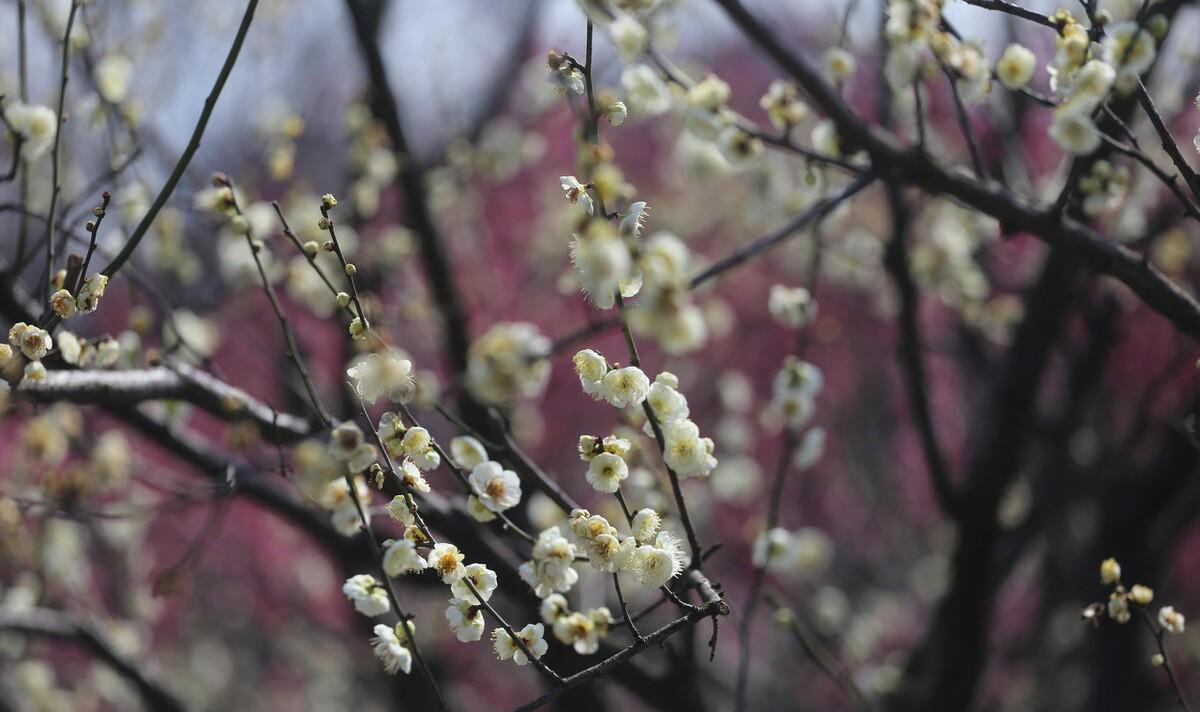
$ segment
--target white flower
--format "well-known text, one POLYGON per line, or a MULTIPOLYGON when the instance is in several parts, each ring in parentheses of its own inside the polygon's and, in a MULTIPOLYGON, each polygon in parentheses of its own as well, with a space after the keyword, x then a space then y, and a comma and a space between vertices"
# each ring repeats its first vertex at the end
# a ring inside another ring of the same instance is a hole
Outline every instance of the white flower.
POLYGON ((396 577, 409 573, 422 571, 428 567, 428 563, 420 555, 417 551, 414 543, 405 539, 386 541, 384 554, 382 560, 382 568, 389 577, 396 577))
POLYGON ((20 349, 29 360, 37 360, 43 358, 53 347, 53 340, 48 332, 38 327, 27 324, 23 322, 19 322, 11 327, 9 333, 9 341, 12 346, 20 349))
POLYGON ((816 463, 824 453, 826 438, 826 431, 819 427, 814 427, 805 432, 793 456, 793 466, 798 470, 808 469, 816 463))
POLYGON ((660 423, 664 424, 686 419, 690 413, 686 397, 677 388, 678 382, 674 375, 667 372, 659 374, 655 381, 648 390, 646 401, 660 423))
POLYGON ((556 592, 566 592, 578 581, 578 573, 573 566, 576 553, 575 546, 561 533, 558 527, 550 527, 539 534, 532 551, 532 560, 521 565, 519 572, 521 578, 533 588, 535 595, 541 598, 551 596, 556 592))
POLYGON ((663 531, 658 534, 654 543, 638 546, 633 557, 633 570, 636 577, 642 585, 653 588, 661 587, 681 572, 684 566, 684 558, 678 541, 669 532, 663 531))
POLYGON ((824 119, 815 125, 811 134, 811 140, 814 150, 821 154, 833 157, 840 157, 842 153, 839 136, 835 124, 832 119, 824 119))
POLYGON ((569 248, 571 261, 578 270, 582 288, 592 303, 600 309, 611 309, 615 304, 615 295, 619 289, 623 296, 633 296, 626 292, 626 286, 631 282, 633 262, 626 244, 608 224, 603 222, 593 222, 583 234, 574 235, 569 248))
POLYGON ((465 574, 465 568, 462 563, 465 557, 453 544, 443 542, 438 544, 432 549, 427 558, 429 566, 435 570, 445 584, 452 584, 465 574))
POLYGON ((661 526, 662 522, 661 516, 653 509, 645 508, 640 510, 634 515, 631 527, 634 537, 639 544, 645 544, 651 542, 658 532, 661 526))
POLYGON ((712 456, 713 444, 710 438, 700 438, 698 426, 690 420, 681 420, 665 424, 662 428, 665 446, 663 458, 666 463, 679 477, 707 476, 717 464, 716 458, 712 456))
POLYGON ((484 601, 489 600, 497 586, 497 575, 483 564, 473 563, 465 567, 463 576, 451 584, 452 595, 457 599, 474 603, 478 602, 475 592, 484 601), (467 582, 475 588, 474 592, 468 587, 467 582))
POLYGON ((476 495, 473 494, 468 496, 466 508, 468 514, 474 519, 479 522, 489 522, 497 519, 497 515, 485 506, 476 495))
POLYGON ((560 617, 569 614, 569 607, 566 599, 562 594, 555 593, 544 598, 539 608, 540 615, 544 623, 551 625, 560 617))
POLYGON ((1104 61, 1118 69, 1121 76, 1137 77, 1145 72, 1153 65, 1156 55, 1156 42, 1149 29, 1140 26, 1138 21, 1125 21, 1108 28, 1102 44, 1102 53, 1104 61))
POLYGON ((781 324, 795 328, 801 328, 807 325, 817 316, 817 305, 808 290, 802 287, 790 288, 780 284, 772 285, 769 293, 768 308, 771 315, 781 324))
POLYGON ((628 68, 622 73, 621 83, 626 93, 625 100, 630 110, 637 114, 654 116, 663 114, 670 110, 672 105, 671 91, 653 69, 641 64, 628 68))
POLYGON ((436 469, 440 465, 441 459, 431 436, 424 427, 415 426, 406 430, 400 444, 401 449, 414 466, 425 471, 436 469))
MULTIPOLYGON (((412 654, 402 641, 393 627, 381 624, 374 626, 375 635, 371 640, 374 655, 383 665, 386 672, 391 675, 402 670, 406 675, 411 671, 412 661, 412 654)), ((411 635, 411 622, 408 634, 411 635)))
POLYGON ((128 57, 117 54, 107 54, 95 64, 94 77, 95 83, 98 93, 107 101, 113 104, 121 104, 128 96, 130 81, 133 70, 133 64, 128 57))
POLYGON ((639 22, 629 15, 621 14, 611 23, 609 28, 613 42, 621 59, 627 62, 636 61, 646 49, 649 38, 647 30, 639 22))
POLYGON ((604 110, 604 116, 610 125, 617 127, 623 124, 628 115, 628 109, 624 102, 616 101, 609 105, 604 110))
POLYGON ((408 505, 408 501, 404 495, 396 495, 389 503, 386 508, 389 515, 392 519, 407 526, 415 524, 415 518, 413 513, 408 505))
POLYGON ((91 313, 97 310, 100 299, 104 294, 109 280, 108 276, 102 273, 95 273, 85 277, 80 287, 79 293, 76 298, 76 304, 80 313, 91 313))
POLYGON ((374 404, 381 396, 386 395, 392 402, 407 403, 414 396, 414 384, 412 364, 410 360, 401 358, 393 353, 389 352, 384 354, 372 353, 359 360, 345 372, 351 380, 356 394, 367 403, 374 404))
POLYGON ((794 84, 781 80, 774 80, 770 86, 767 93, 759 100, 760 107, 766 111, 771 122, 776 128, 783 129, 803 121, 809 115, 809 108, 799 97, 799 93, 794 84))
POLYGON ((1163 606, 1158 613, 1158 621, 1162 628, 1168 632, 1176 634, 1182 634, 1185 629, 1185 617, 1171 606, 1163 606))
POLYGON ((586 479, 597 491, 610 494, 619 491, 621 481, 628 477, 629 471, 626 463, 620 456, 605 452, 593 457, 589 464, 586 479))
POLYGON ((594 209, 594 205, 592 200, 585 185, 579 182, 575 176, 559 176, 560 184, 565 196, 570 204, 575 205, 579 205, 584 209, 587 214, 591 215, 594 209))
MULTIPOLYGON (((511 659, 518 665, 522 666, 529 663, 529 659, 509 634, 504 629, 494 629, 492 633, 494 651, 499 659, 504 660, 511 659)), ((544 626, 540 623, 535 624, 527 624, 524 628, 517 632, 517 636, 521 641, 526 649, 536 658, 541 658, 547 650, 548 646, 544 639, 544 626)))
POLYGON ((832 558, 833 552, 832 542, 824 532, 811 527, 807 527, 795 532, 780 528, 775 528, 761 534, 755 541, 753 549, 753 563, 758 568, 768 568, 771 572, 794 574, 810 579, 819 575, 826 570, 832 558))
POLYGON ((342 589, 345 596, 353 603, 356 610, 366 616, 373 617, 385 614, 390 610, 390 602, 386 588, 382 585, 372 576, 368 574, 354 575, 346 581, 342 589))
POLYGON ((53 110, 45 106, 14 102, 5 108, 5 115, 10 128, 23 139, 22 159, 28 162, 36 160, 47 153, 53 145, 58 127, 58 117, 53 110))
POLYGON ((421 493, 427 493, 431 491, 431 488, 421 471, 412 461, 406 459, 401 464, 397 473, 405 486, 421 493))
POLYGON ((729 84, 714 74, 709 74, 695 84, 688 90, 687 99, 689 106, 713 112, 726 104, 731 96, 731 90, 729 84))
POLYGON ((23 375, 24 379, 34 382, 41 382, 46 380, 47 376, 47 370, 44 365, 40 360, 35 360, 27 363, 23 370, 23 375))
POLYGON ((471 601, 460 599, 451 599, 450 605, 445 611, 445 616, 457 638, 461 642, 471 642, 481 640, 486 625, 479 605, 471 601))
POLYGON ((645 399, 648 393, 650 385, 649 379, 640 368, 629 366, 608 371, 602 380, 600 394, 607 402, 617 408, 624 408, 641 404, 645 399))
POLYGON ((542 392, 548 379, 550 366, 546 356, 550 350, 551 343, 532 323, 497 323, 471 345, 468 355, 467 386, 475 397, 488 405, 502 405, 510 403, 518 397, 534 397, 542 392))
POLYGON ((1101 142, 1099 131, 1087 111, 1079 110, 1065 110, 1061 108, 1055 111, 1054 118, 1049 131, 1050 137, 1065 151, 1073 155, 1084 156, 1093 153, 1099 146, 1101 142))
POLYGON ((71 317, 77 312, 77 306, 74 297, 68 289, 59 289, 52 294, 50 298, 50 304, 53 311, 60 317, 64 319, 71 317))
POLYGON ((470 470, 488 460, 488 455, 485 448, 479 440, 471 436, 456 436, 450 442, 450 458, 460 469, 470 470))
POLYGON ((1009 89, 1016 90, 1025 87, 1033 76, 1036 65, 1036 58, 1033 52, 1021 45, 1013 43, 1007 46, 996 65, 996 73, 1001 83, 1009 89))
POLYGON ((513 471, 504 469, 498 462, 488 461, 478 465, 472 470, 469 479, 472 489, 483 505, 493 512, 502 512, 518 504, 521 498, 521 487, 519 478, 513 471))
MULTIPOLYGON (((595 653, 599 647, 600 631, 592 618, 582 612, 574 612, 560 617, 553 622, 553 631, 556 638, 563 643, 572 646, 578 654, 585 655, 595 653)), ((611 620, 611 614, 607 617, 611 620)))
POLYGON ((592 349, 586 349, 577 352, 572 359, 574 367, 584 392, 599 399, 603 379, 609 369, 607 361, 602 355, 592 349))
POLYGON ((830 80, 836 83, 848 78, 854 73, 856 65, 854 56, 848 51, 840 47, 832 47, 823 54, 823 64, 826 74, 830 80))
POLYGON ((57 340, 59 353, 65 362, 72 365, 78 365, 82 350, 82 346, 78 338, 71 332, 64 330, 59 333, 57 340))
POLYGON ((1121 569, 1120 565, 1115 559, 1110 557, 1102 562, 1101 567, 1101 582, 1106 585, 1111 585, 1119 582, 1121 577, 1121 569))
POLYGON ((1109 617, 1115 621, 1123 624, 1128 622, 1132 618, 1127 599, 1123 594, 1114 592, 1109 599, 1107 609, 1109 617))
POLYGON ((355 423, 348 421, 335 427, 331 432, 329 449, 332 456, 339 461, 346 462, 351 471, 358 472, 367 468, 375 459, 375 451, 374 447, 364 442, 363 433, 355 423))

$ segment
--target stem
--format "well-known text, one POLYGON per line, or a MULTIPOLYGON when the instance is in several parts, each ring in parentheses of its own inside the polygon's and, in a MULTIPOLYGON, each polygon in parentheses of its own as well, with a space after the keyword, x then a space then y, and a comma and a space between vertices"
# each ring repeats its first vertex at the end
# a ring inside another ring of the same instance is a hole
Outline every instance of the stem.
POLYGON ((102 271, 110 278, 128 261, 175 189, 200 145, 205 129, 221 93, 239 55, 255 13, 259 0, 248 0, 245 11, 231 47, 215 82, 205 102, 192 136, 167 180, 146 213, 120 251, 102 271))

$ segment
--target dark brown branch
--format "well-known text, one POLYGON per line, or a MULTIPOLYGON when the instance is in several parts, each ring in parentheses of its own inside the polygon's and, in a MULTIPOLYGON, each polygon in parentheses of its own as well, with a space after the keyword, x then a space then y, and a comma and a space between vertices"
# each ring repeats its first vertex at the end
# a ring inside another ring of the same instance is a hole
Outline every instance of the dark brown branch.
POLYGON ((708 603, 693 609, 681 617, 672 621, 645 637, 643 641, 634 643, 601 662, 563 679, 562 683, 534 700, 517 708, 514 712, 529 712, 538 709, 563 694, 595 678, 600 677, 612 671, 647 648, 660 643, 679 631, 692 625, 704 618, 728 614, 728 608, 722 603, 708 603))
POLYGON ((205 129, 221 93, 239 55, 255 13, 259 0, 248 0, 247 5, 235 37, 215 82, 205 101, 202 110, 187 146, 147 212, 113 260, 101 271, 110 278, 127 262, 174 191, 200 145, 205 129))
POLYGON ((908 253, 909 213, 898 188, 889 186, 888 194, 892 215, 892 236, 885 255, 885 266, 892 278, 898 297, 897 327, 898 331, 898 348, 905 386, 913 418, 937 501, 944 512, 952 515, 956 508, 956 495, 935 429, 928 397, 928 375, 925 368, 918 318, 920 297, 911 273, 908 253))

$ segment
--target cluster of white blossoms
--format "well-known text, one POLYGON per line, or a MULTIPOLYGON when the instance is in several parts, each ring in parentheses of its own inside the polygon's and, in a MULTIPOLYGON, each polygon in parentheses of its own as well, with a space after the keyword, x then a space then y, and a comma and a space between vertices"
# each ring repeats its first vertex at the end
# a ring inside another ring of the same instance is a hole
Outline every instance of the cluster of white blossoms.
POLYGON ((603 493, 612 494, 618 491, 622 482, 630 475, 627 460, 633 444, 627 439, 611 435, 601 438, 589 435, 582 435, 579 440, 579 452, 582 460, 588 463, 586 478, 589 484, 596 490, 603 493))
POLYGON ((8 127, 21 139, 21 157, 24 161, 32 162, 47 154, 53 146, 58 128, 58 117, 53 110, 45 106, 14 101, 3 107, 3 115, 8 127))
POLYGON ((521 397, 531 398, 541 394, 549 378, 550 365, 546 358, 550 351, 551 343, 533 324, 522 322, 504 322, 493 325, 469 347, 466 384, 471 393, 482 402, 494 405, 508 404, 521 397))
POLYGON ((797 429, 807 425, 815 415, 816 399, 824 384, 824 378, 820 369, 814 364, 789 355, 772 382, 772 399, 767 412, 768 418, 781 422, 788 428, 797 429))
MULTIPOLYGON (((1128 623, 1132 618, 1133 606, 1148 606, 1154 601, 1154 591, 1149 587, 1139 584, 1126 588, 1121 581, 1121 566, 1114 558, 1108 558, 1101 563, 1100 572, 1101 582, 1105 585, 1113 587, 1106 603, 1095 603, 1084 609, 1082 616, 1084 620, 1097 623, 1103 614, 1118 623, 1128 623)), ((1185 629, 1185 617, 1171 606, 1163 606, 1158 611, 1157 620, 1162 631, 1175 634, 1182 634, 1185 629)), ((1162 665, 1161 656, 1155 656, 1155 664, 1162 665)))
POLYGON ((356 501, 363 503, 363 513, 370 522, 370 510, 364 505, 370 496, 370 488, 365 478, 356 475, 352 480, 354 484, 354 493, 343 476, 329 481, 319 493, 318 502, 322 507, 331 513, 331 520, 335 529, 344 536, 352 536, 361 530, 363 523, 356 501))
MULTIPOLYGON (((690 412, 686 397, 678 388, 678 379, 673 373, 665 371, 657 375, 647 394, 646 401, 659 424, 664 438, 663 461, 680 477, 707 477, 718 463, 714 455, 715 444, 711 438, 701 436, 698 426, 689 418, 690 412)), ((652 434, 652 425, 648 421, 643 428, 647 434, 652 434)))
POLYGON ((359 473, 368 468, 377 460, 378 454, 376 447, 365 441, 362 431, 355 423, 348 421, 340 424, 331 430, 329 451, 336 460, 346 463, 347 470, 351 473, 359 473))
POLYGON ((768 301, 768 312, 781 324, 794 328, 803 328, 814 320, 818 312, 818 305, 808 290, 803 287, 792 288, 779 284, 771 286, 768 301))
POLYGON ((14 356, 14 349, 20 352, 27 360, 24 370, 24 378, 34 382, 45 380, 47 372, 41 360, 54 348, 54 340, 47 330, 19 321, 11 327, 8 333, 9 344, 0 346, 0 367, 6 366, 14 356))
POLYGON ((575 509, 569 514, 568 523, 571 531, 577 538, 579 546, 595 569, 606 573, 628 572, 642 585, 652 588, 660 587, 682 572, 687 563, 687 558, 678 538, 669 532, 661 529, 661 516, 649 509, 640 510, 634 517, 631 536, 623 535, 601 515, 594 515, 585 509, 575 509))
POLYGON ((623 367, 613 367, 602 354, 590 349, 578 351, 572 359, 583 390, 597 400, 604 400, 614 407, 622 409, 640 406, 647 396, 650 389, 649 379, 641 369, 633 366, 623 367))
POLYGON ((580 655, 594 654, 598 651, 600 642, 607 634, 615 620, 608 608, 603 606, 586 611, 571 611, 565 597, 556 593, 543 599, 540 609, 543 622, 550 626, 556 638, 561 642, 572 647, 580 655))
MULTIPOLYGON (((429 471, 437 468, 441 463, 441 458, 431 434, 421 426, 406 427, 397 413, 388 411, 382 414, 378 426, 379 437, 390 458, 405 458, 400 469, 407 470, 409 465, 423 471, 429 471)), ((421 491, 428 491, 428 488, 417 488, 421 491)), ((408 480, 401 471, 402 478, 408 480)))
POLYGON ((931 206, 929 224, 913 247, 911 255, 911 270, 918 285, 932 292, 943 302, 963 312, 975 307, 988 296, 990 288, 986 273, 982 270, 976 256, 980 249, 999 235, 998 224, 992 219, 979 213, 965 209, 950 201, 938 201, 931 206))
POLYGON ((1106 160, 1098 160, 1092 163, 1090 172, 1079 180, 1077 188, 1083 197, 1082 209, 1085 215, 1094 217, 1119 207, 1128 195, 1131 181, 1129 168, 1124 165, 1114 165, 1106 160))
MULTIPOLYGON (((78 294, 73 295, 70 290, 63 288, 58 289, 50 296, 50 305, 53 311, 60 317, 66 319, 78 313, 86 314, 93 312, 98 308, 100 300, 103 296, 109 279, 107 275, 100 273, 95 273, 85 277, 78 290, 78 294)), ((63 270, 58 281, 65 279, 66 274, 63 270)))
POLYGON ((807 527, 794 531, 776 527, 761 533, 755 540, 753 547, 753 563, 756 568, 765 568, 776 574, 796 576, 806 579, 816 578, 827 570, 833 555, 833 542, 825 532, 812 527, 807 527))
POLYGON ((646 240, 638 260, 643 283, 637 306, 628 313, 630 326, 637 332, 656 339, 663 350, 672 355, 690 353, 702 347, 708 339, 708 329, 703 312, 693 301, 689 283, 693 260, 691 252, 681 239, 669 233, 660 232, 646 240))
POLYGON ((931 46, 942 33, 940 27, 943 0, 888 0, 886 8, 887 15, 885 33, 889 46, 884 72, 889 85, 896 91, 907 90, 920 76, 929 60, 931 46))
MULTIPOLYGON (((640 234, 640 220, 646 209, 645 203, 635 203, 620 224, 615 226, 607 220, 599 219, 588 220, 581 230, 572 237, 569 249, 570 258, 577 270, 581 285, 590 302, 600 309, 609 309, 615 306, 617 292, 624 299, 636 296, 642 285, 642 276, 631 254, 636 248, 635 240, 640 234)), ((591 200, 584 191, 578 201, 587 203, 590 211, 591 200)), ((562 177, 566 190, 568 180, 575 181, 573 176, 562 177)))
POLYGON ((359 358, 346 370, 356 394, 368 404, 375 404, 380 397, 386 396, 390 401, 398 403, 408 403, 415 395, 415 381, 413 375, 413 365, 410 360, 389 349, 382 353, 373 352, 359 358))
POLYGON ((533 590, 538 597, 544 599, 558 592, 567 592, 578 580, 578 571, 573 567, 577 549, 569 539, 562 535, 561 530, 556 526, 544 530, 539 534, 532 549, 531 560, 522 564, 519 569, 520 576, 533 590))

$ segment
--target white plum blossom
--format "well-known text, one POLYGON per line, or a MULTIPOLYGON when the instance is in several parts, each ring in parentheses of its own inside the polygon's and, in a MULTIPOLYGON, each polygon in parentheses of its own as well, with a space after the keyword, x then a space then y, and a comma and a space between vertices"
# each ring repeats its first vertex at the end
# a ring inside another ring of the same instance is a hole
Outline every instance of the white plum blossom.
POLYGON ((477 603, 480 598, 484 601, 489 600, 497 587, 498 583, 496 574, 483 564, 473 563, 464 567, 464 572, 462 576, 451 584, 451 593, 457 599, 477 603))
POLYGON ((621 84, 625 91, 625 101, 630 111, 637 115, 656 116, 670 111, 673 101, 670 90, 654 70, 644 65, 639 64, 628 68, 621 74, 621 84))
MULTIPOLYGON (((498 628, 492 631, 494 652, 500 660, 512 659, 518 666, 524 666, 530 662, 525 653, 514 639, 505 630, 498 628)), ((536 658, 541 658, 549 648, 544 638, 544 627, 541 623, 527 625, 516 633, 525 649, 536 658)))
POLYGON ((453 544, 443 542, 434 546, 428 555, 427 562, 441 578, 444 584, 452 584, 466 574, 466 568, 462 563, 465 557, 453 544))
POLYGON ((608 26, 614 44, 621 59, 627 62, 633 62, 640 58, 647 46, 649 39, 649 34, 644 26, 631 16, 627 14, 621 14, 608 26))
POLYGON ((384 552, 382 560, 382 567, 386 575, 395 577, 410 573, 422 571, 428 567, 428 563, 417 551, 414 543, 406 539, 386 541, 384 545, 384 552))
POLYGON ((532 553, 532 560, 521 565, 519 571, 521 578, 533 588, 535 595, 541 598, 545 598, 557 592, 566 592, 578 581, 578 573, 573 566, 576 553, 575 546, 563 535, 558 527, 551 527, 541 532, 535 542, 532 553))
POLYGON ((372 353, 360 359, 346 371, 359 398, 369 404, 374 404, 381 396, 385 396, 393 402, 406 403, 414 396, 414 385, 412 362, 393 353, 389 352, 384 354, 372 353))
POLYGON ((500 462, 488 461, 475 466, 468 479, 472 489, 479 501, 488 509, 494 512, 502 512, 515 506, 520 502, 522 491, 519 477, 513 471, 504 469, 500 462))
POLYGON ((381 616, 391 610, 390 601, 386 588, 372 576, 368 574, 361 574, 350 577, 343 586, 343 593, 351 601, 358 612, 369 617, 381 616))
POLYGON ((795 328, 801 328, 808 325, 817 315, 817 305, 808 290, 802 287, 790 288, 779 284, 771 286, 768 302, 768 311, 781 324, 795 328))
POLYGON ((665 446, 663 456, 665 463, 681 477, 707 477, 717 464, 717 459, 713 456, 714 442, 709 438, 700 437, 698 425, 689 420, 680 420, 663 425, 662 429, 665 446))
POLYGON ((649 379, 640 368, 630 366, 611 370, 606 373, 601 383, 600 394, 603 399, 616 408, 624 408, 641 404, 647 396, 650 386, 649 379))
POLYGON ((685 563, 680 543, 670 532, 660 531, 656 537, 654 543, 638 546, 634 554, 632 566, 636 578, 642 585, 653 588, 659 588, 683 571, 685 563))
POLYGON ((593 457, 589 463, 586 479, 593 488, 600 492, 611 494, 619 490, 621 482, 629 476, 629 469, 624 459, 612 453, 605 452, 593 457))
POLYGON ((472 469, 488 460, 488 454, 482 443, 474 437, 465 435, 454 437, 450 442, 450 458, 457 467, 466 470, 472 469))
POLYGON ((481 609, 478 604, 471 601, 456 598, 451 600, 445 611, 445 616, 450 625, 452 631, 460 642, 471 642, 480 641, 485 630, 485 623, 481 609))
POLYGON ((4 108, 5 117, 9 126, 22 140, 21 158, 26 162, 34 161, 42 157, 52 148, 58 128, 58 117, 54 111, 46 106, 17 102, 13 102, 4 108))
POLYGON ((584 392, 598 399, 601 398, 602 382, 609 369, 608 361, 599 353, 590 349, 585 349, 576 353, 573 358, 574 367, 584 392))
MULTIPOLYGON (((405 643, 396 632, 401 622, 396 628, 382 624, 376 625, 373 630, 375 635, 371 640, 374 655, 383 665, 386 672, 390 675, 402 670, 405 674, 410 673, 412 664, 412 655, 405 643)), ((412 622, 408 621, 407 635, 412 635, 412 622)))

